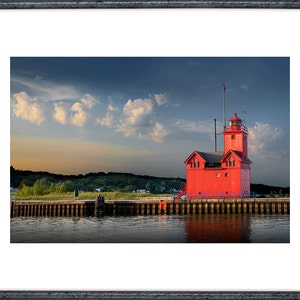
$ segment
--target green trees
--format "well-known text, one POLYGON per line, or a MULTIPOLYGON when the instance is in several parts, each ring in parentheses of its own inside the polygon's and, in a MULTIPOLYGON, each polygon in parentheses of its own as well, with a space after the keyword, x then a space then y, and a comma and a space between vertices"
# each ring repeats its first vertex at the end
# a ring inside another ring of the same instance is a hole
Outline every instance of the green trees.
POLYGON ((36 195, 34 196, 45 195, 51 193, 63 193, 68 191, 66 187, 66 183, 58 183, 56 184, 52 182, 47 178, 46 177, 42 177, 41 179, 36 180, 32 186, 27 185, 26 183, 22 181, 19 188, 16 192, 16 196, 25 196, 36 195))
POLYGON ((35 195, 33 196, 45 195, 51 193, 58 193, 73 192, 75 189, 87 192, 93 192, 97 188, 101 188, 101 192, 122 192, 131 193, 137 190, 146 190, 153 194, 169 193, 171 194, 183 187, 185 183, 185 179, 175 178, 162 178, 144 175, 136 175, 128 173, 91 173, 84 175, 59 175, 42 172, 22 171, 11 168, 11 186, 18 188, 16 195, 21 197, 35 195))

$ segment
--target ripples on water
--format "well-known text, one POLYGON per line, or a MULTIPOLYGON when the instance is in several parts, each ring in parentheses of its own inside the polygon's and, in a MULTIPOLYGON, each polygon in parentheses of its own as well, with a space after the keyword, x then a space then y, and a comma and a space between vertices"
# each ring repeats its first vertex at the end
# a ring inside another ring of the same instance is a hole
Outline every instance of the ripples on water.
POLYGON ((65 218, 53 217, 11 218, 11 242, 14 243, 246 243, 289 243, 290 239, 290 226, 289 215, 197 215, 181 216, 158 215, 154 216, 136 216, 124 217, 120 216, 116 217, 106 216, 99 218, 65 218))

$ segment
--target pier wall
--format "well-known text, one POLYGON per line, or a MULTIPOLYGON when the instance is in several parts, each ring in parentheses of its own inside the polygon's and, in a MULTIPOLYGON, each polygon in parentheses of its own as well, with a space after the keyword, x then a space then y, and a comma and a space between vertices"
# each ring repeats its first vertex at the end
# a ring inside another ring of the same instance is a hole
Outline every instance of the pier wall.
POLYGON ((186 201, 174 201, 170 199, 152 198, 140 200, 105 200, 103 205, 99 206, 97 200, 79 200, 71 201, 67 200, 55 201, 28 201, 12 200, 10 204, 10 213, 11 217, 80 217, 110 215, 114 216, 121 215, 125 216, 144 215, 153 215, 166 214, 170 215, 203 214, 290 214, 290 198, 265 198, 221 199, 206 199, 186 201))
POLYGON ((43 201, 31 201, 23 200, 25 201, 16 200, 18 201, 12 200, 10 204, 10 213, 11 217, 76 217, 93 216, 97 213, 97 209, 94 200, 86 200, 82 201, 78 200, 74 201, 63 200, 55 201, 51 201, 47 200, 43 201))

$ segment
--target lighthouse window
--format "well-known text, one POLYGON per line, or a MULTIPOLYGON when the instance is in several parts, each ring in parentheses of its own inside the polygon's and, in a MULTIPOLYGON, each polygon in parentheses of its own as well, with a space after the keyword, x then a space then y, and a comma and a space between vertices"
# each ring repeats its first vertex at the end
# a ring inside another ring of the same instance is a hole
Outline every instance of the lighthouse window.
POLYGON ((233 158, 231 157, 229 162, 229 166, 233 166, 233 158))
POLYGON ((220 173, 216 173, 216 177, 220 177, 220 173))
POLYGON ((235 135, 231 135, 231 139, 234 140, 236 136, 235 135))
POLYGON ((198 160, 196 158, 194 161, 194 168, 198 167, 197 166, 198 160))
POLYGON ((229 173, 225 173, 225 177, 228 177, 229 175, 229 173))

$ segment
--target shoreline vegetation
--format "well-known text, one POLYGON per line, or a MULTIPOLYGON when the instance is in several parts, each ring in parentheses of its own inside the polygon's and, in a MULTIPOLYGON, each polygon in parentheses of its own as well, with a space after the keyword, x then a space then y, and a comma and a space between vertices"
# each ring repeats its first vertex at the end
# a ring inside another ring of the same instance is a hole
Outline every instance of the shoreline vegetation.
MULTIPOLYGON (((140 200, 153 197, 154 199, 159 197, 164 198, 170 198, 170 194, 153 194, 149 193, 143 194, 132 193, 118 192, 102 192, 100 193, 105 199, 122 200, 140 200)), ((16 194, 14 191, 11 195, 11 200, 43 200, 47 201, 58 200, 74 200, 74 192, 58 193, 52 193, 41 195, 35 195, 21 196, 16 194)), ((98 192, 80 192, 75 200, 95 200, 99 193, 98 192)))
MULTIPOLYGON (((154 197, 171 197, 184 187, 186 180, 182 178, 176 178, 158 177, 146 175, 137 175, 129 173, 123 173, 113 172, 105 173, 103 172, 74 175, 53 174, 48 172, 40 171, 17 170, 11 165, 10 170, 11 199, 24 200, 94 200, 100 192, 105 199, 124 200, 136 200, 154 197)), ((253 197, 268 198, 288 198, 290 193, 290 187, 269 186, 262 184, 251 184, 251 194, 253 197)))

